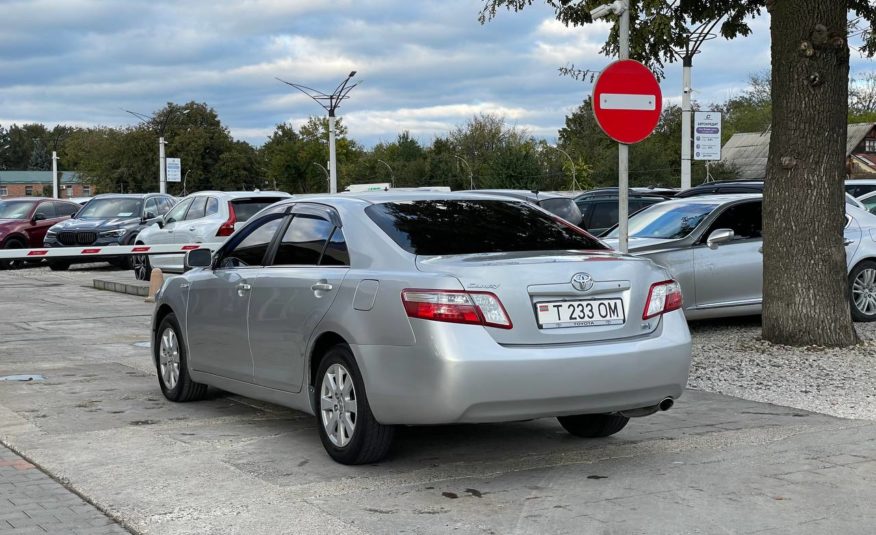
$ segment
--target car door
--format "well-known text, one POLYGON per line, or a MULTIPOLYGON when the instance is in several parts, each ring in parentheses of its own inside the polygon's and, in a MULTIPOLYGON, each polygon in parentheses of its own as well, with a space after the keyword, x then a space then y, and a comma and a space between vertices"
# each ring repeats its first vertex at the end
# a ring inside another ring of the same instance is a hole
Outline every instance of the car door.
POLYGON ((175 225, 175 232, 174 241, 177 243, 198 243, 202 242, 201 233, 197 231, 202 224, 206 211, 207 196, 202 195, 194 197, 192 203, 185 216, 185 220, 175 225))
POLYGON ((31 247, 41 247, 45 236, 49 228, 58 221, 53 201, 41 201, 37 206, 31 218, 31 222, 26 228, 26 233, 31 247))
POLYGON ((757 304, 762 301, 762 255, 760 251, 762 244, 762 201, 754 200, 730 205, 723 210, 709 226, 694 248, 694 261, 695 295, 697 308, 713 308, 738 305, 757 304), (705 244, 711 233, 719 229, 730 229, 734 231, 734 240, 723 243, 712 249, 705 244))
POLYGON ((299 205, 293 210, 293 216, 277 246, 271 266, 262 270, 254 281, 249 312, 249 332, 256 383, 266 387, 299 393, 303 385, 307 346, 315 329, 332 304, 349 269, 349 259, 343 234, 338 217, 324 209, 315 209, 299 205))
POLYGON ((263 268, 265 257, 283 221, 283 209, 259 218, 240 233, 217 253, 215 268, 189 274, 190 286, 187 313, 187 327, 188 347, 193 369, 240 381, 252 383, 253 377, 253 362, 250 350, 247 322, 253 283, 263 268))

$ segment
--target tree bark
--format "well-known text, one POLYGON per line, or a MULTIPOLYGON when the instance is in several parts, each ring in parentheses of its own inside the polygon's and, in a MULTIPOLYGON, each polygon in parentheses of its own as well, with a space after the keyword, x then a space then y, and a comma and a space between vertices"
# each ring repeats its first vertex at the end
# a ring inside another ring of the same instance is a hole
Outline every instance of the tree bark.
POLYGON ((833 347, 851 346, 859 341, 851 318, 844 240, 845 212, 844 185, 848 98, 849 54, 846 31, 848 0, 775 0, 767 3, 771 13, 772 109, 772 129, 764 194, 764 275, 763 338, 771 342, 796 346, 814 345, 833 347))

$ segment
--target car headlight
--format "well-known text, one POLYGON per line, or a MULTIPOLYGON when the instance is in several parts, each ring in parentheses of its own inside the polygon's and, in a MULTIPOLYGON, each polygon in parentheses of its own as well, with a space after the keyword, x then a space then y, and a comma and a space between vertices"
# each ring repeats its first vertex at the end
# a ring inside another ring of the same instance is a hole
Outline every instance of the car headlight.
POLYGON ((57 233, 57 232, 52 230, 48 230, 46 234, 46 237, 56 237, 57 233))
POLYGON ((113 230, 101 232, 100 235, 106 237, 122 237, 128 232, 127 229, 116 229, 118 230, 113 230))

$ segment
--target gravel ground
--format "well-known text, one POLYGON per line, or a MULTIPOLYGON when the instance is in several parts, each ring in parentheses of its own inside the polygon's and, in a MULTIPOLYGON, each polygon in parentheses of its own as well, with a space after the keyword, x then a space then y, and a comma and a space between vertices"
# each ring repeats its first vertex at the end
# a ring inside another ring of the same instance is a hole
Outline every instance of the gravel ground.
POLYGON ((766 402, 843 417, 876 420, 876 324, 857 323, 856 327, 863 342, 857 347, 844 349, 798 348, 774 345, 760 340, 760 317, 749 317, 695 322, 690 324, 693 341, 693 361, 689 383, 691 388, 730 395, 756 401, 766 402))

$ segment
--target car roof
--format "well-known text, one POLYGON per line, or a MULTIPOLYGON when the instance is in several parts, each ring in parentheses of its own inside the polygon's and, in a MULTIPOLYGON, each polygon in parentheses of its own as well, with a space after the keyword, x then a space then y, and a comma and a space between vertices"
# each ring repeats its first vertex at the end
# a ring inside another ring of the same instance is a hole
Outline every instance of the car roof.
POLYGON ((327 193, 298 195, 278 202, 279 205, 306 202, 326 204, 334 206, 345 206, 349 207, 397 202, 434 201, 463 200, 473 200, 524 201, 524 199, 517 199, 506 196, 486 193, 460 192, 403 191, 399 192, 391 191, 386 192, 379 191, 375 192, 348 192, 333 195, 327 193))
POLYGON ((457 193, 472 193, 480 195, 495 195, 507 197, 512 197, 525 200, 540 200, 548 198, 572 198, 562 193, 547 191, 537 191, 518 189, 483 189, 481 190, 462 190, 457 193))
POLYGON ((677 204, 706 203, 717 205, 738 201, 757 199, 762 199, 763 195, 760 193, 734 193, 732 194, 717 194, 668 199, 660 204, 669 206, 677 204))
POLYGON ((185 197, 205 196, 210 195, 229 199, 242 198, 275 197, 281 197, 285 198, 292 197, 289 193, 278 191, 229 191, 206 190, 202 191, 194 192, 185 197))
POLYGON ((92 199, 113 198, 123 198, 142 199, 151 196, 163 196, 172 197, 168 194, 156 193, 130 193, 126 194, 120 193, 106 193, 94 196, 92 199))

